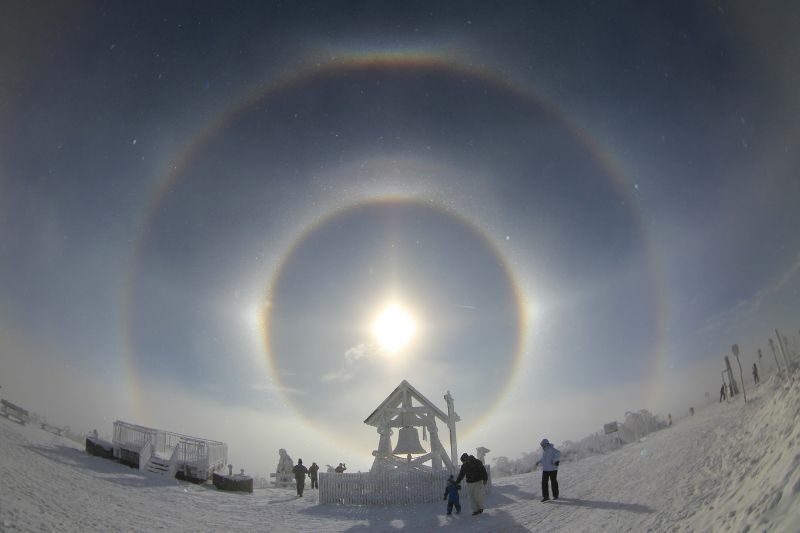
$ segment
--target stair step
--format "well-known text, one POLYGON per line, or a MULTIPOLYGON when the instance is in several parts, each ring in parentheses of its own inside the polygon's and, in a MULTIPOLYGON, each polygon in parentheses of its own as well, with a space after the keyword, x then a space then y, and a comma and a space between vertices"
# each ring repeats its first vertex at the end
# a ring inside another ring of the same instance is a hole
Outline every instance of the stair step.
POLYGON ((169 472, 170 468, 170 461, 153 456, 150 459, 146 466, 147 471, 151 473, 162 475, 169 472))

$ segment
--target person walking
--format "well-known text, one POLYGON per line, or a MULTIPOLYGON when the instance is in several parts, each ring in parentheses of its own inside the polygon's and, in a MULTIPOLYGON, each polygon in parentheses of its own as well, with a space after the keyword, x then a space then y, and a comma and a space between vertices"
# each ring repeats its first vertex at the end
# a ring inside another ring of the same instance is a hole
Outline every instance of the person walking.
POLYGON ((316 462, 312 462, 312 466, 308 468, 308 474, 310 478, 311 482, 311 489, 319 489, 318 482, 318 473, 319 467, 316 462))
POLYGON ((297 496, 302 497, 304 489, 305 482, 305 478, 309 470, 302 464, 302 459, 298 459, 298 463, 294 466, 292 471, 295 477, 297 490, 297 496))
POLYGON ((721 403, 724 400, 726 400, 726 387, 724 383, 723 384, 720 391, 720 398, 719 402, 721 403))
POLYGON ((559 488, 557 480, 557 472, 560 461, 560 452, 545 437, 540 444, 543 450, 542 458, 536 462, 536 465, 541 465, 543 469, 542 478, 542 502, 550 501, 548 486, 548 480, 552 487, 553 499, 559 499, 559 488))
POLYGON ((758 370, 757 365, 756 363, 753 363, 752 372, 755 384, 758 385, 760 381, 759 378, 758 370))
POLYGON ((444 499, 447 500, 447 516, 452 514, 453 506, 456 510, 456 514, 460 514, 461 510, 460 498, 458 492, 461 487, 455 481, 453 475, 450 475, 447 480, 447 484, 444 495, 444 499))
POLYGON ((459 484, 462 479, 466 479, 469 497, 474 516, 482 513, 484 509, 484 488, 488 481, 488 475, 482 462, 473 456, 463 453, 460 457, 462 464, 461 468, 455 483, 459 484))

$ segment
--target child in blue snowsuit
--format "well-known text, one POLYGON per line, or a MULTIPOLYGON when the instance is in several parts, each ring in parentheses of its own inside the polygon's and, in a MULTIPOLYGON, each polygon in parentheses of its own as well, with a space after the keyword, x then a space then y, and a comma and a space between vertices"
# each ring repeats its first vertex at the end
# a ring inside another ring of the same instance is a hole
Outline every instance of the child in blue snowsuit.
POLYGON ((444 497, 447 501, 447 515, 451 515, 453 507, 455 507, 457 515, 461 511, 461 507, 459 495, 460 485, 456 485, 453 475, 450 475, 447 481, 447 485, 445 490, 444 497))

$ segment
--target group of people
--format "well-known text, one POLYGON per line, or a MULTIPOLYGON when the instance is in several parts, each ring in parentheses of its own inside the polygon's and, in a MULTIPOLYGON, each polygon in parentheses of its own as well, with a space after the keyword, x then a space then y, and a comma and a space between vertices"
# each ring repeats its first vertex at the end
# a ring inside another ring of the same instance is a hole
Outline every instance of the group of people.
POLYGON ((451 515, 454 506, 457 514, 461 512, 460 498, 458 492, 461 488, 460 483, 462 480, 466 480, 471 505, 473 510, 472 515, 474 516, 482 513, 484 509, 485 487, 488 482, 488 474, 485 467, 481 461, 475 457, 464 452, 460 458, 462 464, 458 476, 455 480, 452 474, 449 476, 446 487, 444 497, 447 501, 447 515, 451 515))
MULTIPOLYGON (((297 494, 298 497, 302 497, 304 491, 306 474, 311 479, 311 489, 319 489, 318 480, 318 475, 319 467, 316 462, 312 462, 311 468, 304 466, 302 459, 298 459, 297 464, 293 467, 292 471, 296 480, 297 494)), ((344 463, 340 463, 334 470, 335 473, 342 473, 346 470, 346 466, 344 463)))
MULTIPOLYGON (((451 515, 454 508, 457 514, 461 512, 461 508, 459 492, 462 480, 466 481, 473 516, 481 514, 484 510, 485 488, 488 482, 488 474, 482 461, 471 455, 464 453, 459 457, 462 464, 458 476, 449 475, 443 499, 447 500, 447 515, 451 515)), ((542 502, 550 500, 548 487, 552 487, 553 499, 559 499, 559 488, 557 480, 557 470, 560 463, 560 452, 545 437, 540 444, 543 450, 542 458, 535 464, 543 467, 542 482, 542 502)), ((300 458, 297 462, 292 471, 295 477, 298 497, 302 497, 304 491, 306 475, 311 479, 311 489, 318 489, 318 475, 319 467, 315 461, 310 467, 306 467, 300 458)), ((346 469, 345 463, 340 463, 333 471, 342 474, 346 469)))
MULTIPOLYGON (((474 456, 464 453, 460 458, 462 464, 457 479, 453 475, 449 476, 445 490, 444 498, 447 502, 447 515, 451 515, 454 508, 457 515, 461 510, 459 491, 461 487, 460 482, 465 479, 472 509, 472 516, 481 514, 484 510, 485 488, 488 482, 488 475, 484 464, 474 456)), ((552 488, 553 499, 557 500, 559 496, 559 487, 557 479, 557 473, 560 462, 561 453, 545 438, 539 443, 543 450, 542 458, 536 462, 537 466, 541 465, 543 469, 541 482, 542 492, 542 502, 550 501, 550 488, 552 488)))
MULTIPOLYGON (((729 397, 733 398, 735 390, 732 382, 727 384, 723 381, 720 391, 720 397, 719 402, 726 401, 729 397)), ((757 363, 753 363, 752 369, 752 373, 753 379, 755 385, 760 385, 760 378, 757 363)))

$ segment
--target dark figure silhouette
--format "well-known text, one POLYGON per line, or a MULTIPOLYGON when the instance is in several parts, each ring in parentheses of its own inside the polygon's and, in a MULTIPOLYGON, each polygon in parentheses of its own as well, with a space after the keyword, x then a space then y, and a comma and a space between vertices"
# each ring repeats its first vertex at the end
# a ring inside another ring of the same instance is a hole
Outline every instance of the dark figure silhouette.
POLYGON ((311 482, 311 489, 319 489, 318 482, 318 473, 319 467, 316 462, 312 462, 312 466, 308 468, 308 474, 310 478, 311 482))
POLYGON ((724 383, 723 384, 720 391, 720 398, 719 402, 721 403, 724 400, 726 400, 726 387, 724 383))
POLYGON ((757 365, 756 363, 753 363, 752 371, 755 384, 757 385, 760 383, 757 365))
POLYGON ((305 482, 305 478, 309 470, 302 464, 302 459, 298 459, 298 463, 293 468, 293 473, 295 477, 296 481, 297 490, 297 494, 300 498, 303 494, 305 482))

